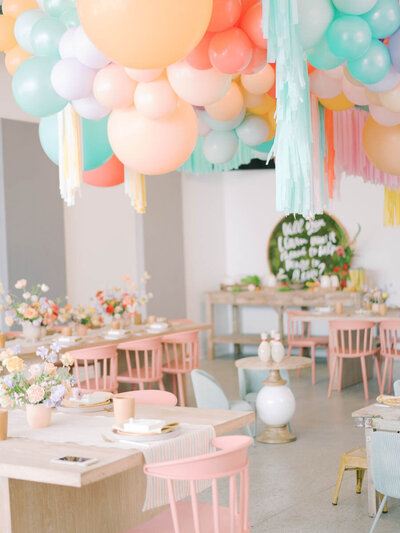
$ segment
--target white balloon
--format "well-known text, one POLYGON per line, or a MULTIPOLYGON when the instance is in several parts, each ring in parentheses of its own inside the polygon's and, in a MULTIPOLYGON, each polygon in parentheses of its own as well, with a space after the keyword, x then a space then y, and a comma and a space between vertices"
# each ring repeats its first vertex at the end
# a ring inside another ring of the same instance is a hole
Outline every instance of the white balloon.
POLYGON ((201 112, 197 110, 195 110, 197 118, 198 124, 198 133, 199 137, 202 137, 208 134, 211 130, 211 128, 203 120, 201 112))
POLYGON ((95 98, 92 94, 90 96, 80 99, 72 101, 72 104, 77 113, 82 117, 89 120, 95 120, 100 119, 104 117, 109 114, 110 110, 101 105, 95 98))
POLYGON ((334 17, 335 12, 330 0, 298 0, 298 15, 300 40, 305 51, 317 44, 324 34, 334 17))
POLYGON ((98 69, 102 68, 109 64, 110 60, 101 52, 97 48, 90 40, 86 34, 81 26, 77 27, 74 35, 75 47, 75 55, 80 62, 84 65, 91 68, 98 69))
POLYGON ((205 157, 210 163, 217 164, 222 164, 231 160, 236 153, 238 146, 238 140, 234 131, 211 131, 205 138, 203 145, 203 152, 205 157))
POLYGON ((21 47, 29 53, 34 54, 30 39, 33 26, 41 19, 47 17, 45 13, 37 9, 25 11, 19 15, 15 23, 14 28, 14 33, 16 40, 21 47))
POLYGON ((68 100, 75 100, 87 97, 91 94, 96 71, 81 64, 77 59, 71 58, 62 59, 56 63, 52 70, 51 77, 51 81, 54 89, 59 95, 68 100))
POLYGON ((255 115, 251 115, 246 117, 240 125, 235 130, 240 140, 249 146, 255 146, 261 144, 266 141, 269 135, 269 128, 268 124, 262 117, 255 115))
POLYGON ((66 30, 66 31, 60 40, 59 47, 59 54, 62 59, 69 58, 76 58, 75 53, 75 45, 74 36, 77 28, 73 27, 66 30))

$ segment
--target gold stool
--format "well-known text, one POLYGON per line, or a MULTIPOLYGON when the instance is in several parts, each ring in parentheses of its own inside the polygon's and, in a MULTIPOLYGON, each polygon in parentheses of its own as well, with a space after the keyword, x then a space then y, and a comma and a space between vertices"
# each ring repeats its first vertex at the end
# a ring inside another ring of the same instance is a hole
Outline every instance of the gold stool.
MULTIPOLYGON (((356 493, 359 494, 361 493, 363 479, 367 466, 366 450, 365 447, 358 447, 342 454, 341 457, 338 477, 334 494, 332 501, 332 505, 337 505, 339 493, 343 477, 345 471, 350 470, 356 470, 356 493)), ((387 512, 387 504, 386 504, 383 512, 387 512)), ((378 493, 381 501, 384 496, 378 493)))

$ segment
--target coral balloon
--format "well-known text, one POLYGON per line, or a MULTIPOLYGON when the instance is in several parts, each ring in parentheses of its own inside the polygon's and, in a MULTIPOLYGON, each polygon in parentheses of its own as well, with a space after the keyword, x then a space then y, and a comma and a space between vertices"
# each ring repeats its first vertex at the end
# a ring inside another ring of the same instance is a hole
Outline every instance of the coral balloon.
POLYGON ((128 107, 133 105, 134 98, 134 94, 137 83, 127 75, 123 67, 115 64, 111 64, 102 69, 96 74, 93 85, 93 93, 98 102, 107 108, 111 109, 128 107))
POLYGON ((90 120, 98 120, 106 117, 109 113, 111 110, 101 105, 92 94, 86 97, 72 101, 72 104, 77 113, 83 118, 90 120))
POLYGON ((368 105, 369 102, 367 96, 365 88, 361 86, 353 85, 345 76, 342 81, 342 87, 344 96, 350 101, 357 105, 368 105))
POLYGON ((247 74, 241 75, 241 82, 244 88, 249 92, 253 94, 263 94, 269 91, 273 86, 275 79, 275 73, 273 68, 268 63, 262 70, 257 73, 248 75, 247 74))
POLYGON ((2 11, 4 15, 7 15, 15 19, 17 19, 19 15, 25 11, 30 10, 37 9, 38 6, 35 0, 3 0, 2 5, 2 11))
POLYGON ((389 127, 378 124, 370 115, 366 121, 363 131, 363 145, 367 156, 374 165, 383 172, 394 175, 400 175, 400 152, 398 148, 400 144, 400 125, 389 127))
POLYGON ((348 61, 348 67, 351 74, 359 81, 366 84, 370 84, 379 82, 385 77, 389 70, 391 62, 389 53, 385 45, 380 41, 373 39, 370 46, 364 55, 354 60, 348 61))
POLYGON ((71 58, 67 58, 57 62, 54 67, 51 74, 51 81, 54 89, 58 95, 68 100, 74 100, 84 98, 91 94, 96 71, 81 64, 77 59, 71 58))
POLYGON ((17 45, 5 54, 5 66, 9 74, 13 76, 15 72, 22 62, 28 58, 32 56, 18 45, 17 45))
POLYGON ((172 87, 179 97, 190 104, 198 106, 204 106, 213 103, 222 98, 229 88, 231 81, 231 76, 220 72, 213 68, 206 70, 201 70, 193 69, 187 62, 183 61, 167 67, 167 71, 168 79, 172 87))
POLYGON ((175 110, 177 105, 178 98, 167 79, 159 79, 151 82, 138 84, 134 96, 134 101, 137 111, 149 118, 156 119, 172 114, 175 110))
POLYGON ((209 56, 209 47, 213 34, 211 33, 206 33, 200 42, 192 52, 190 52, 186 58, 187 63, 192 67, 201 70, 205 70, 211 68, 212 66, 209 56))
POLYGON ((241 71, 249 65, 252 55, 252 45, 250 40, 247 36, 241 29, 235 27, 214 35, 210 42, 209 49, 209 55, 212 65, 220 72, 228 74, 233 74, 241 71))
POLYGON ((92 170, 83 172, 83 182, 89 185, 99 187, 110 187, 119 185, 124 182, 124 166, 114 154, 104 165, 92 170))
POLYGON ((316 70, 309 76, 310 82, 310 89, 317 97, 322 98, 333 98, 339 95, 342 91, 342 80, 337 78, 333 78, 326 75, 323 71, 316 70))
POLYGON ((15 20, 11 17, 3 14, 0 18, 0 52, 5 52, 11 49, 17 45, 16 40, 14 36, 14 26, 15 20))
POLYGON ((387 92, 379 93, 379 99, 381 104, 388 110, 394 112, 400 112, 400 82, 396 87, 391 90, 387 92))
POLYGON ((213 0, 213 5, 211 18, 207 30, 211 32, 220 32, 230 28, 237 22, 240 16, 242 7, 240 0, 213 0))
POLYGON ((232 82, 226 94, 218 101, 212 104, 205 106, 205 109, 210 116, 216 120, 221 121, 228 121, 235 118, 241 110, 244 104, 243 95, 236 82, 232 82))
POLYGON ((164 67, 182 59, 196 47, 205 33, 211 17, 213 0, 154 0, 150 1, 136 0, 78 0, 77 5, 79 17, 82 25, 89 38, 98 49, 115 62, 130 68, 141 69, 152 69, 164 67))
POLYGON ((150 69, 146 70, 138 69, 125 68, 125 71, 128 76, 135 81, 140 82, 149 82, 154 80, 159 77, 162 73, 164 69, 150 69))
POLYGON ((98 69, 104 67, 110 63, 110 61, 90 40, 81 26, 76 29, 74 35, 75 55, 78 60, 84 65, 90 68, 98 69))
POLYGON ((325 99, 320 98, 319 100, 324 107, 333 111, 341 111, 349 109, 355 105, 345 97, 343 93, 333 98, 325 99))
POLYGON ((203 152, 205 157, 210 163, 217 164, 222 164, 228 162, 235 156, 238 146, 238 139, 234 131, 211 131, 205 138, 203 145, 203 152))
POLYGON ((258 2, 258 3, 250 7, 242 18, 240 24, 240 26, 243 30, 248 36, 256 47, 267 50, 267 39, 265 39, 263 35, 262 24, 262 2, 258 2))
POLYGON ((373 8, 377 1, 378 0, 333 0, 334 6, 340 11, 347 14, 356 15, 360 15, 368 11, 373 8))
POLYGON ((240 72, 243 74, 254 74, 258 72, 264 68, 267 63, 267 50, 255 47, 252 52, 252 57, 247 67, 240 72))
POLYGON ((398 0, 378 0, 372 9, 363 15, 364 18, 371 28, 373 38, 383 38, 393 34, 400 26, 400 9, 398 0))
POLYGON ((177 107, 172 114, 157 120, 150 119, 141 114, 134 108, 113 111, 110 115, 108 123, 108 136, 112 147, 116 155, 126 166, 144 174, 154 175, 167 173, 182 165, 191 154, 196 144, 198 131, 198 126, 196 114, 192 106, 182 101, 178 101, 177 107))
POLYGON ((333 19, 334 19, 335 11, 330 0, 301 0, 298 2, 299 20, 299 26, 300 40, 305 51, 317 44, 321 40, 333 19))
POLYGON ((254 4, 259 2, 259 0, 243 0, 241 1, 242 7, 242 13, 246 13, 247 10, 254 4))
POLYGON ((384 126, 394 126, 400 124, 400 113, 394 113, 381 106, 369 105, 369 110, 371 117, 378 123, 384 126))

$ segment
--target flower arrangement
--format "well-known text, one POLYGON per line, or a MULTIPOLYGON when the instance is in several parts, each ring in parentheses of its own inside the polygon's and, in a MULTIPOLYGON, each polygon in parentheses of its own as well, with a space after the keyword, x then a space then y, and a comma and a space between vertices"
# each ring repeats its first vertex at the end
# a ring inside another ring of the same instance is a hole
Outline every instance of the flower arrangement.
POLYGON ((61 345, 55 342, 49 348, 42 346, 35 352, 44 362, 30 365, 26 370, 23 360, 17 356, 20 352, 18 347, 0 352, 0 366, 10 373, 0 378, 0 406, 5 407, 20 407, 26 404, 43 404, 47 407, 54 407, 60 405, 65 394, 72 386, 74 379, 70 372, 70 368, 73 364, 74 360, 70 353, 65 353, 59 357, 61 345), (54 363, 60 359, 64 367, 58 370, 54 363))
POLYGON ((63 307, 59 308, 57 321, 61 324, 65 324, 69 322, 72 318, 71 313, 72 307, 69 303, 63 307))
POLYGON ((388 294, 382 290, 378 288, 371 289, 365 288, 364 291, 365 293, 363 298, 365 302, 367 302, 371 304, 378 304, 385 303, 388 297, 388 294))
POLYGON ((95 309, 92 307, 86 307, 82 305, 72 308, 71 314, 71 318, 73 322, 83 325, 86 325, 95 327, 99 327, 103 322, 102 317, 97 315, 95 309))
POLYGON ((126 310, 126 306, 123 305, 124 296, 122 292, 121 288, 114 288, 114 289, 106 291, 101 290, 97 291, 96 296, 97 303, 99 311, 105 313, 114 317, 122 317, 126 310))
POLYGON ((144 288, 147 282, 151 277, 146 271, 141 279, 143 290, 139 297, 136 293, 136 285, 129 276, 124 276, 123 279, 127 285, 126 291, 118 287, 110 291, 99 290, 96 294, 97 306, 98 310, 115 318, 120 317, 126 313, 133 315, 136 313, 138 307, 146 305, 149 299, 153 297, 152 293, 145 293, 144 288))
POLYGON ((354 251, 351 245, 345 246, 338 246, 332 258, 332 265, 333 263, 332 273, 338 275, 341 288, 346 287, 349 276, 349 270, 353 256, 354 256, 354 251))

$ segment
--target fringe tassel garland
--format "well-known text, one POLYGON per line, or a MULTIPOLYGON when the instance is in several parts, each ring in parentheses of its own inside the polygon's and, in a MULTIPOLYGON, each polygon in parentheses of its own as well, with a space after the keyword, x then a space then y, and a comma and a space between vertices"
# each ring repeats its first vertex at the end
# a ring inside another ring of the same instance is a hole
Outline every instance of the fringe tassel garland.
POLYGON ((389 190, 389 188, 385 186, 384 214, 384 226, 394 226, 396 221, 397 226, 400 226, 400 191, 396 190, 389 190))
POLYGON ((129 196, 132 205, 135 209, 137 213, 142 214, 146 213, 147 202, 146 197, 145 176, 126 167, 125 166, 124 177, 124 185, 125 193, 129 196))

